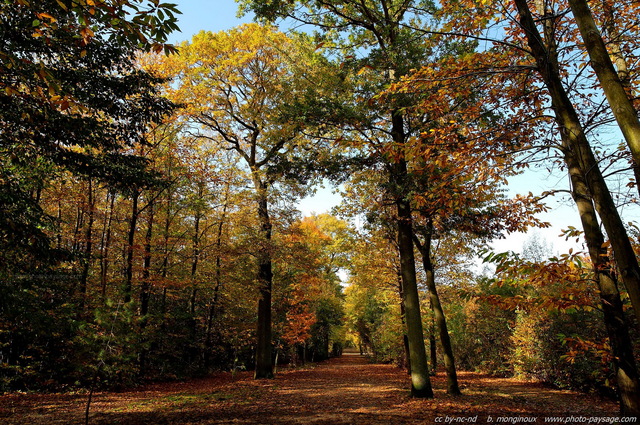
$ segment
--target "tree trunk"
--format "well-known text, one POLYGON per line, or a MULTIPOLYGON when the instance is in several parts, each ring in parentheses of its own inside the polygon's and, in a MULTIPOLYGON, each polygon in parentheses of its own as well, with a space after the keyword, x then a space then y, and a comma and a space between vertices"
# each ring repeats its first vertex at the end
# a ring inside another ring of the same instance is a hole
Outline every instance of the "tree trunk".
POLYGON ((140 375, 144 376, 147 364, 148 350, 145 346, 146 342, 145 330, 148 320, 151 280, 150 282, 152 255, 151 251, 152 245, 153 227, 155 214, 153 200, 149 205, 147 229, 145 236, 144 253, 142 280, 140 291, 140 326, 142 347, 139 358, 140 375))
POLYGON ((152 202, 149 206, 147 227, 147 231, 145 235, 144 255, 142 280, 140 292, 140 315, 143 319, 148 314, 149 306, 151 281, 150 283, 151 270, 152 252, 151 254, 154 221, 155 216, 154 205, 152 202))
POLYGON ((124 304, 131 302, 133 270, 134 246, 137 222, 139 214, 138 204, 140 193, 138 190, 134 190, 132 197, 132 210, 129 222, 129 229, 128 233, 126 257, 125 277, 125 281, 123 290, 124 294, 124 304))
MULTIPOLYGON (((402 337, 403 343, 404 359, 408 374, 411 375, 411 365, 407 332, 406 327, 406 317, 404 302, 404 292, 402 286, 402 278, 399 268, 397 271, 398 284, 398 288, 400 297, 400 307, 401 321, 403 332, 402 337)), ((362 348, 360 348, 360 354, 362 354, 362 348)))
MULTIPOLYGON (((429 334, 429 339, 430 357, 429 355, 430 363, 430 369, 431 369, 430 373, 433 377, 437 375, 437 347, 436 338, 435 319, 432 323, 431 328, 429 334)), ((433 313, 433 306, 431 306, 432 311, 433 313)))
POLYGON ((640 383, 627 321, 624 312, 613 268, 604 245, 604 237, 600 229, 590 195, 576 161, 569 151, 565 156, 573 188, 572 194, 578 208, 590 257, 594 267, 595 281, 598 287, 607 331, 614 360, 614 367, 620 399, 621 414, 625 415, 636 416, 640 413, 640 383))
POLYGON ((221 253, 222 249, 222 240, 223 232, 228 206, 229 185, 227 184, 225 195, 225 201, 223 208, 222 215, 218 224, 216 243, 216 261, 215 282, 214 293, 209 310, 205 340, 205 366, 209 361, 209 355, 212 345, 213 322, 217 314, 217 308, 219 301, 219 297, 222 284, 222 257, 221 253))
POLYGON ((80 312, 84 312, 86 304, 88 279, 91 263, 91 258, 93 254, 93 228, 95 216, 95 196, 93 188, 92 179, 88 178, 88 220, 85 235, 85 248, 82 262, 82 266, 80 286, 80 312))
POLYGON ((417 239, 414 239, 422 257, 423 266, 426 276, 426 281, 429 293, 430 302, 433 309, 436 326, 443 351, 444 363, 447 376, 447 393, 454 395, 460 395, 460 392, 455 364, 455 360, 448 330, 445 316, 435 284, 435 277, 434 270, 430 255, 431 251, 432 227, 432 222, 428 220, 424 243, 420 243, 417 239))
POLYGON ((614 66, 603 39, 594 21, 590 8, 585 0, 568 0, 589 56, 591 65, 597 76, 620 129, 632 154, 634 166, 640 163, 640 121, 632 102, 628 95, 624 84, 614 66))
POLYGON ((594 202, 596 210, 601 219, 612 246, 615 260, 632 303, 635 312, 640 312, 640 268, 625 228, 579 120, 578 116, 562 84, 556 54, 553 49, 547 49, 536 27, 525 0, 516 0, 521 24, 524 29, 531 49, 537 63, 537 67, 550 93, 552 105, 563 141, 567 145, 566 149, 571 150, 577 161, 594 202))
POLYGON ((273 378, 272 351, 272 313, 271 308, 273 271, 272 273, 271 244, 272 226, 268 210, 267 190, 266 185, 257 177, 253 177, 257 192, 258 216, 261 228, 262 244, 258 253, 258 276, 259 290, 256 359, 255 372, 255 379, 273 378))
MULTIPOLYGON (((628 270, 623 268, 625 257, 619 260, 620 251, 615 249, 625 242, 630 245, 626 232, 622 235, 623 240, 615 240, 621 237, 616 226, 612 228, 613 233, 608 229, 615 217, 621 221, 608 191, 596 162, 574 108, 565 91, 559 75, 557 60, 554 51, 548 51, 539 34, 525 0, 516 0, 521 24, 525 30, 529 45, 533 51, 539 70, 551 94, 552 104, 560 130, 566 161, 574 191, 574 198, 578 206, 587 242, 594 267, 605 314, 605 322, 616 361, 616 378, 621 397, 620 404, 621 412, 625 415, 637 416, 640 412, 640 388, 632 347, 617 288, 615 282, 615 275, 606 262, 606 253, 603 248, 604 238, 599 228, 591 200, 595 200, 595 205, 609 235, 618 264, 622 270, 622 277, 630 278, 628 270)), ((638 262, 631 250, 636 267, 638 262)))
MULTIPOLYGON (((197 329, 196 308, 197 294, 198 292, 197 275, 200 256, 200 222, 203 214, 198 209, 194 216, 194 231, 192 239, 192 253, 191 276, 191 295, 189 299, 189 338, 191 346, 190 353, 190 361, 194 361, 198 357, 197 348, 197 329)), ((202 187, 201 185, 198 195, 200 200, 202 198, 202 187)))
MULTIPOLYGON (((390 179, 393 188, 397 215, 397 240, 399 252, 402 281, 411 367, 411 396, 421 398, 433 398, 433 392, 430 380, 422 324, 414 256, 412 214, 410 202, 405 195, 408 179, 407 165, 403 155, 390 165, 391 172, 390 179)), ((401 149, 405 142, 404 124, 403 115, 399 112, 392 115, 392 132, 393 140, 401 149)))
POLYGON ((112 226, 116 193, 112 193, 107 195, 108 200, 110 197, 108 217, 105 217, 105 221, 103 227, 101 245, 100 277, 101 291, 101 297, 104 302, 106 297, 109 260, 110 247, 111 243, 112 226))

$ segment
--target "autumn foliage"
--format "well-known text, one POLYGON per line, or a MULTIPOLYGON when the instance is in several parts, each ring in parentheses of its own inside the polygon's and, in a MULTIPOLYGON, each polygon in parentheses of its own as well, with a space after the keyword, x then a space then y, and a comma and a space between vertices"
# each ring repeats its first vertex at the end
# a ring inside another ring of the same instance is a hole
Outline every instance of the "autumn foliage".
POLYGON ((254 371, 255 378, 272 378, 279 368, 328 359, 348 348, 409 370, 413 397, 432 397, 431 374, 453 396, 465 391, 457 383, 457 369, 513 377, 619 397, 623 414, 640 413, 640 375, 637 368, 640 277, 634 216, 637 202, 638 150, 634 142, 639 62, 637 8, 633 2, 459 0, 441 3, 401 0, 241 1, 241 9, 255 12, 259 22, 219 32, 202 31, 176 48, 166 43, 169 31, 177 29, 177 6, 156 1, 15 1, 0 5, 0 103, 0 280, 0 391, 124 387, 150 380, 172 380, 224 371, 254 371), (585 249, 558 254, 531 238, 520 252, 491 253, 490 241, 550 225, 544 215, 553 211, 553 196, 576 207, 575 223, 562 232, 585 249), (321 182, 340 192, 343 202, 330 213, 302 216, 296 204, 321 182), (533 168, 561 174, 544 192, 510 187, 513 178, 533 168), (278 31, 278 18, 295 21, 318 30, 315 34, 278 31), (592 18, 600 34, 584 30, 592 18))

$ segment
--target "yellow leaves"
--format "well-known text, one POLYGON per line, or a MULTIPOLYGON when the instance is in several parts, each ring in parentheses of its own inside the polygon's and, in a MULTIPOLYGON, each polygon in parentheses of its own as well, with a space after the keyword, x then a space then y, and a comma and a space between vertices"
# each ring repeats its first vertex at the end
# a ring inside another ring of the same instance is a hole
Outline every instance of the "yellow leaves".
POLYGON ((374 69, 373 67, 369 65, 364 65, 357 73, 357 75, 360 76, 374 69))
POLYGON ((40 19, 47 19, 52 23, 58 22, 57 21, 57 19, 48 13, 42 12, 41 13, 37 13, 36 16, 40 19))
POLYGON ((20 92, 13 87, 11 86, 5 86, 4 90, 7 95, 9 96, 18 95, 19 93, 20 92))
POLYGON ((88 44, 89 42, 95 35, 94 31, 90 28, 85 26, 80 29, 80 34, 85 44, 88 44))

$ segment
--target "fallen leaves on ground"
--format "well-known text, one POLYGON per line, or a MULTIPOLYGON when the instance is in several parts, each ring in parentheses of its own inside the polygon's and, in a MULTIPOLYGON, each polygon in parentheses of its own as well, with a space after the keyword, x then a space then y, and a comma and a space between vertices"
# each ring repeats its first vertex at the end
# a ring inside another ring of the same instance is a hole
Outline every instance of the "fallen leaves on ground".
MULTIPOLYGON (((580 418, 617 416, 617 403, 592 396, 549 388, 543 385, 467 372, 459 373, 463 396, 451 396, 445 393, 446 384, 444 374, 432 378, 435 394, 435 399, 413 399, 409 397, 409 378, 405 372, 391 365, 370 364, 365 357, 352 352, 308 368, 281 371, 273 380, 253 380, 250 373, 244 372, 233 376, 229 373, 178 383, 159 383, 123 392, 103 392, 94 394, 90 414, 90 425, 123 424, 129 425, 194 424, 420 424, 443 423, 486 423, 504 417, 508 423, 522 423, 523 418, 537 418, 535 423, 545 423, 545 417, 576 417, 577 423, 584 423, 580 418)), ((87 395, 53 394, 9 394, 0 396, 0 422, 7 425, 84 424, 87 395)))

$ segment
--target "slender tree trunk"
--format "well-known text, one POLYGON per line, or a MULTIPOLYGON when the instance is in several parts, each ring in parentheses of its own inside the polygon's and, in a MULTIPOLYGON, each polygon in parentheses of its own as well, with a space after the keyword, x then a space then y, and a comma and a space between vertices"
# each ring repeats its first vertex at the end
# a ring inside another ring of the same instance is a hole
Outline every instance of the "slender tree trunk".
MULTIPOLYGON (((61 250, 62 246, 62 194, 59 193, 57 201, 57 215, 56 226, 57 230, 56 239, 56 244, 57 250, 61 250)), ((62 181, 60 191, 64 187, 64 183, 62 181)))
MULTIPOLYGON (((172 192, 169 191, 168 195, 165 219, 163 225, 163 237, 162 260, 159 271, 162 281, 165 282, 169 272, 169 256, 170 250, 169 246, 171 225, 172 221, 172 192)), ((166 315, 167 309, 166 303, 167 299, 167 286, 163 282, 163 286, 160 307, 161 317, 160 330, 162 336, 167 327, 166 315)))
POLYGON ((163 256, 162 261, 160 267, 160 274, 163 279, 167 278, 168 273, 169 263, 169 256, 170 250, 169 246, 171 225, 172 221, 172 194, 173 193, 169 192, 167 201, 166 214, 164 222, 163 231, 163 249, 162 247, 163 256))
POLYGON ((525 0, 516 0, 521 24, 525 31, 529 45, 532 50, 539 71, 550 93, 552 105, 562 138, 578 162, 595 205, 596 210, 601 219, 611 243, 618 268, 622 279, 629 294, 635 312, 640 312, 640 267, 626 230, 599 167, 579 120, 578 115, 562 84, 555 50, 547 48, 536 27, 525 0))
POLYGON ((444 312, 440 300, 435 283, 435 275, 431 257, 432 222, 428 220, 424 243, 420 243, 417 238, 415 239, 416 245, 420 251, 425 272, 430 302, 433 309, 437 330, 443 351, 444 363, 447 376, 447 392, 453 395, 457 395, 461 394, 458 383, 454 356, 444 312))
POLYGON ((221 253, 222 249, 222 242, 223 232, 228 206, 229 185, 227 183, 225 194, 225 201, 223 208, 222 215, 218 224, 216 240, 216 261, 215 282, 214 293, 209 312, 207 323, 205 346, 205 364, 207 364, 209 359, 209 355, 212 345, 213 324, 217 313, 217 309, 219 301, 219 296, 222 285, 222 257, 221 253))
MULTIPOLYGON (((192 362, 197 356, 197 331, 196 306, 198 289, 197 280, 197 275, 200 256, 200 222, 203 214, 199 210, 195 212, 194 221, 194 232, 192 240, 193 248, 191 270, 191 295, 189 301, 189 328, 190 340, 193 348, 190 351, 190 355, 192 362)), ((202 190, 198 192, 199 199, 202 199, 202 190)))
POLYGON ((80 203, 76 209, 76 223, 75 223, 71 248, 73 252, 79 252, 81 244, 81 240, 80 233, 81 235, 81 230, 84 224, 84 218, 85 212, 80 203))
MULTIPOLYGON (((433 398, 433 392, 430 380, 423 331, 420 308, 414 256, 412 214, 410 202, 405 196, 408 180, 407 165, 403 155, 391 164, 390 182, 393 188, 397 215, 397 240, 399 252, 402 281, 411 367, 411 396, 422 398, 433 398)), ((397 112, 392 115, 392 132, 393 140, 401 149, 405 142, 404 121, 401 113, 397 112)))
POLYGON ((105 220, 102 233, 101 250, 100 273, 101 295, 102 300, 104 301, 106 297, 107 287, 107 282, 109 262, 110 247, 111 243, 112 226, 116 193, 107 193, 107 199, 110 198, 108 215, 105 220))
POLYGON ((144 317, 148 314, 150 297, 151 278, 151 270, 152 254, 151 250, 152 246, 153 230, 155 215, 155 206, 153 202, 149 206, 147 228, 145 236, 144 253, 143 267, 142 280, 140 292, 140 316, 144 317))
POLYGON ((621 47, 621 39, 622 33, 617 25, 616 18, 617 11, 614 9, 619 4, 606 0, 602 0, 601 5, 604 15, 605 22, 603 30, 608 36, 609 41, 608 44, 611 60, 616 68, 619 78, 625 88, 628 96, 632 99, 632 90, 630 77, 630 73, 626 58, 621 47))
POLYGON ((258 215, 261 228, 263 246, 258 254, 258 280, 260 287, 259 291, 258 312, 257 337, 255 379, 269 378, 273 378, 272 351, 272 313, 271 308, 273 271, 272 273, 271 246, 272 226, 269 214, 266 186, 258 177, 254 177, 254 183, 257 189, 258 215))
MULTIPOLYGON (((605 21, 603 31, 608 34, 608 50, 610 54, 611 61, 614 65, 620 81, 623 86, 628 98, 633 102, 634 97, 634 93, 631 81, 631 75, 626 58, 622 50, 621 41, 622 33, 617 25, 615 8, 617 4, 608 0, 603 0, 601 6, 605 16, 604 19, 605 21)), ((632 157, 631 161, 636 184, 636 188, 640 195, 640 166, 632 157)))
POLYGON ((640 164, 640 121, 632 102, 628 95, 625 85, 616 71, 599 30, 596 25, 586 0, 568 0, 589 56, 591 65, 597 76, 620 129, 632 154, 634 164, 640 164))
POLYGON ((134 246, 137 223, 139 212, 138 204, 140 193, 138 190, 134 190, 132 197, 132 208, 129 222, 129 226, 127 242, 125 276, 125 281, 123 290, 124 294, 124 304, 131 302, 132 289, 133 273, 134 246))
MULTIPOLYGON (((411 375, 411 365, 407 332, 406 328, 406 324, 404 300, 404 292, 402 286, 402 278, 399 268, 397 271, 398 284, 398 288, 400 297, 400 307, 401 321, 403 332, 402 336, 403 344, 404 357, 408 375, 411 375)), ((362 355, 362 349, 360 349, 361 353, 362 355)))
MULTIPOLYGON (((560 129, 566 161, 574 191, 574 198, 578 206, 587 242, 594 267, 605 314, 605 322, 616 361, 616 375, 618 387, 621 395, 620 405, 622 414, 636 416, 640 414, 640 387, 632 347, 615 280, 615 276, 606 261, 606 253, 603 248, 604 238, 599 228, 591 200, 595 200, 595 206, 607 229, 619 267, 624 259, 618 260, 620 253, 617 249, 622 241, 614 240, 621 237, 614 226, 610 233, 607 223, 611 224, 613 214, 620 220, 612 200, 608 201, 609 192, 603 193, 604 182, 577 115, 561 83, 555 52, 547 50, 533 20, 525 0, 515 0, 521 22, 543 78, 551 94, 552 104, 560 129)), ((629 277, 628 269, 621 268, 623 277, 629 277)), ((621 236, 629 244, 626 232, 621 236)), ((637 267, 635 254, 633 259, 637 267)))
MULTIPOLYGON (((433 377, 437 375, 437 349, 436 334, 436 330, 435 317, 431 324, 429 333, 430 363, 430 369, 431 369, 430 373, 433 377)), ((430 303, 431 310, 433 314, 434 311, 433 306, 430 303)))
POLYGON ((93 254, 93 228, 95 216, 95 196, 93 188, 92 179, 88 178, 88 220, 85 235, 85 248, 82 263, 82 267, 80 283, 80 311, 83 312, 85 310, 87 294, 88 279, 91 263, 91 258, 93 254))
POLYGON ((145 346, 148 339, 144 334, 148 319, 151 281, 152 243, 154 219, 155 213, 154 208, 155 206, 153 200, 149 205, 147 228, 145 236, 144 253, 142 280, 140 291, 140 326, 142 346, 139 358, 140 375, 144 376, 147 364, 148 350, 145 346))
POLYGON ((573 189, 572 193, 578 209, 587 245, 594 268, 595 280, 599 290, 606 328, 609 339, 614 360, 614 367, 620 398, 621 413, 625 415, 637 416, 640 412, 640 383, 627 321, 625 317, 613 267, 604 244, 604 237, 599 225, 590 195, 576 161, 569 151, 565 157, 568 166, 573 189))

